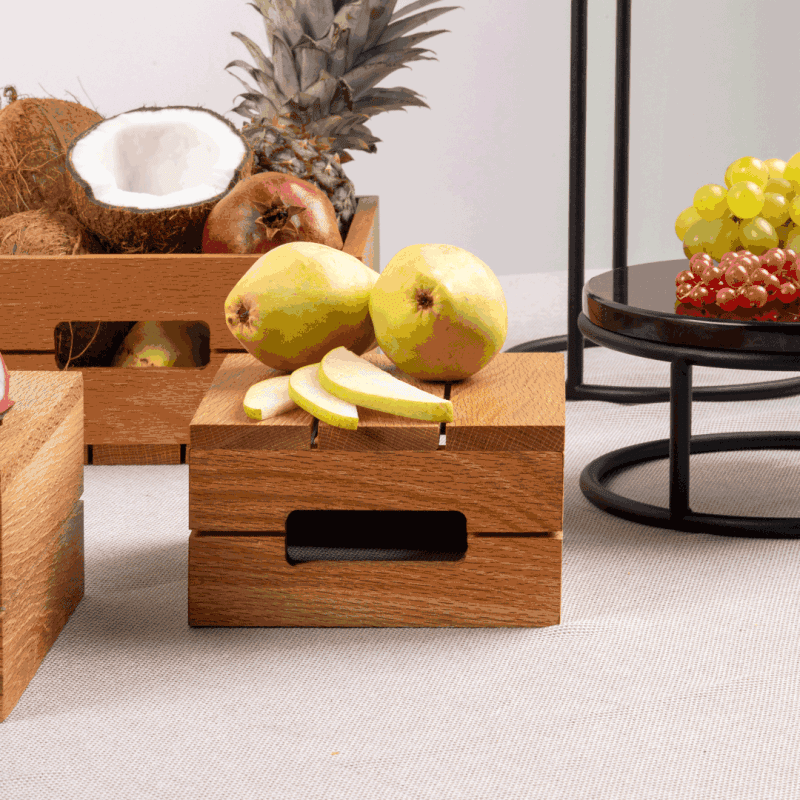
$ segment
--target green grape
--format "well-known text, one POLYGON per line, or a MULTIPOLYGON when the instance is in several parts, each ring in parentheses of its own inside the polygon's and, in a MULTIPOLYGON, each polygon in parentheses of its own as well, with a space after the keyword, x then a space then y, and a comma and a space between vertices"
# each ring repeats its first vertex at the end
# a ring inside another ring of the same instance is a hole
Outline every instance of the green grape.
POLYGON ((789 201, 795 196, 795 189, 789 181, 783 178, 771 178, 763 188, 764 193, 774 193, 782 195, 789 201))
POLYGON ((683 242, 690 227, 696 222, 702 219, 696 208, 690 206, 683 210, 678 216, 675 223, 675 230, 677 237, 683 242))
POLYGON ((792 221, 796 224, 800 225, 800 196, 796 196, 789 204, 789 215, 792 221))
POLYGON ((733 184, 729 189, 727 195, 727 203, 732 213, 741 219, 752 219, 760 213, 764 205, 764 194, 760 186, 751 181, 742 180, 733 184))
POLYGON ((787 161, 783 176, 787 180, 791 183, 796 193, 800 187, 800 152, 796 153, 787 161))
POLYGON ((768 167, 770 179, 783 178, 783 174, 786 166, 786 162, 778 158, 771 158, 763 161, 763 164, 768 167))
POLYGON ((707 251, 715 260, 719 262, 726 252, 731 252, 737 250, 741 245, 739 224, 729 216, 718 220, 712 221, 708 229, 708 233, 710 240, 710 246, 707 251))
POLYGON ((767 220, 757 215, 755 218, 744 221, 740 223, 739 230, 740 238, 742 245, 756 255, 760 255, 770 249, 778 246, 779 241, 778 236, 773 226, 767 220))
POLYGON ((693 199, 693 206, 702 218, 708 221, 721 218, 727 210, 726 193, 725 187, 715 184, 708 184, 699 188, 696 192, 693 199))
POLYGON ((795 227, 790 233, 784 245, 785 249, 791 249, 796 253, 800 252, 800 227, 795 227))
POLYGON ((709 221, 700 219, 689 228, 683 241, 683 247, 685 255, 688 258, 697 253, 709 253, 712 246, 713 239, 716 234, 715 226, 722 224, 720 220, 709 221))
POLYGON ((790 218, 790 210, 789 203, 782 194, 765 192, 764 195, 765 200, 760 216, 765 219, 776 229, 785 223, 790 218))
POLYGON ((764 187, 770 176, 769 170, 760 159, 753 157, 743 157, 730 164, 725 174, 725 181, 728 188, 739 182, 748 181, 755 183, 760 187, 764 187))

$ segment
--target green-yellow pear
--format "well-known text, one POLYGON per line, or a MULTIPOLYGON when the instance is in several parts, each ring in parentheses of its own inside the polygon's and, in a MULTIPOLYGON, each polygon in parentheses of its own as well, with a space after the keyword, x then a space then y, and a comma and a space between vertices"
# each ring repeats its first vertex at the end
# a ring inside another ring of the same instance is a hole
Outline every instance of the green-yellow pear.
POLYGON ((126 336, 114 358, 112 367, 167 367, 190 368, 198 366, 194 356, 197 346, 189 332, 189 328, 195 329, 198 323, 179 321, 144 321, 136 323, 126 336))
POLYGON ((373 287, 370 295, 369 308, 377 340, 381 349, 397 368, 409 375, 423 380, 456 381, 469 377, 487 365, 501 349, 506 339, 508 324, 507 304, 501 285, 492 270, 481 260, 462 248, 445 244, 419 244, 405 247, 391 259, 373 287))
POLYGON ((415 419, 439 422, 452 422, 454 418, 452 403, 392 376, 367 360, 356 355, 341 346, 333 350, 324 357, 319 365, 318 380, 321 387, 333 395, 358 406, 415 419))
POLYGON ((255 420, 259 421, 280 415, 296 408, 297 404, 291 399, 289 392, 290 375, 278 375, 258 382, 250 387, 246 392, 243 404, 244 410, 247 416, 255 420))
POLYGON ((319 362, 326 353, 338 346, 343 346, 360 355, 376 342, 369 310, 369 294, 378 277, 377 273, 352 255, 323 244, 308 242, 291 242, 275 248, 261 256, 242 277, 225 300, 225 321, 233 334, 255 358, 273 369, 290 372, 300 367, 319 362))
POLYGON ((316 418, 330 425, 351 430, 357 430, 359 420, 356 406, 328 392, 320 383, 318 378, 319 364, 311 364, 298 369, 291 373, 289 380, 288 392, 291 399, 299 406, 316 418))

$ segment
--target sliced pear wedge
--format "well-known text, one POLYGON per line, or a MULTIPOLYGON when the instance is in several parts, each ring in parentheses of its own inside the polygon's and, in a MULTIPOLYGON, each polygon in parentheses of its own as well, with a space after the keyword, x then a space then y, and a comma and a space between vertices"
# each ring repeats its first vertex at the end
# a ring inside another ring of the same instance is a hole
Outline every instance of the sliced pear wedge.
POLYGON ((296 369, 289 377, 289 395, 296 404, 318 419, 330 425, 356 431, 358 424, 358 415, 356 406, 330 393, 320 385, 318 378, 319 362, 296 369))
POLYGON ((385 372, 380 368, 343 347, 338 347, 326 354, 320 362, 318 375, 320 386, 331 394, 356 405, 400 416, 434 422, 453 422, 453 408, 452 403, 411 385, 385 372))
POLYGON ((289 385, 290 375, 279 375, 266 379, 255 384, 247 390, 244 400, 244 410, 248 417, 258 421, 279 415, 297 408, 297 404, 291 398, 289 394, 289 385))

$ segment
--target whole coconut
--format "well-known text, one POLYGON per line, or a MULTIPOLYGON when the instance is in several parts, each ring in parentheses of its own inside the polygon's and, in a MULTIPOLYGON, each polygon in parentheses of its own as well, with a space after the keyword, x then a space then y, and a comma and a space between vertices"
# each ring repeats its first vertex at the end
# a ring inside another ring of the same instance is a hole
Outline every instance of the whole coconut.
POLYGON ((51 98, 19 98, 13 86, 5 86, 3 93, 9 102, 0 112, 0 219, 21 212, 46 207, 74 214, 75 210, 66 175, 66 152, 75 138, 104 117, 78 103, 51 98))
POLYGON ((32 211, 25 211, 0 219, 0 256, 19 255, 78 255, 102 253, 103 248, 98 239, 91 234, 71 215, 65 212, 43 208, 32 211))

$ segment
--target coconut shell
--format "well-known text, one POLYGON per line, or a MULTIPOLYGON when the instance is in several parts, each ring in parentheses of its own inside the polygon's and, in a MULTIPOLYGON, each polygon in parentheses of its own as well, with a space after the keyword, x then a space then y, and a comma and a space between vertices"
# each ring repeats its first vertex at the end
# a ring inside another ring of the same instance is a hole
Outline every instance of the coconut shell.
POLYGON ((81 226, 76 218, 65 212, 42 209, 20 212, 0 220, 0 256, 19 255, 80 255, 101 253, 105 251, 99 241, 81 226))
POLYGON ((74 203, 70 194, 65 165, 68 147, 83 131, 104 118, 98 113, 75 102, 46 98, 18 98, 14 87, 6 87, 5 93, 11 100, 0 112, 0 219, 21 212, 45 207, 74 213, 74 203))
MULTIPOLYGON (((94 197, 91 186, 80 175, 72 162, 68 151, 66 166, 71 195, 79 221, 102 241, 106 242, 113 252, 124 254, 171 253, 201 253, 203 228, 212 208, 241 181, 253 173, 254 155, 251 147, 231 122, 215 112, 203 108, 186 106, 168 106, 170 107, 140 108, 126 113, 167 109, 201 110, 218 118, 243 142, 246 152, 226 188, 217 195, 204 201, 186 206, 155 209, 137 209, 133 207, 121 207, 101 202, 94 197)), ((86 130, 75 140, 75 144, 92 130, 100 121, 86 130)))

